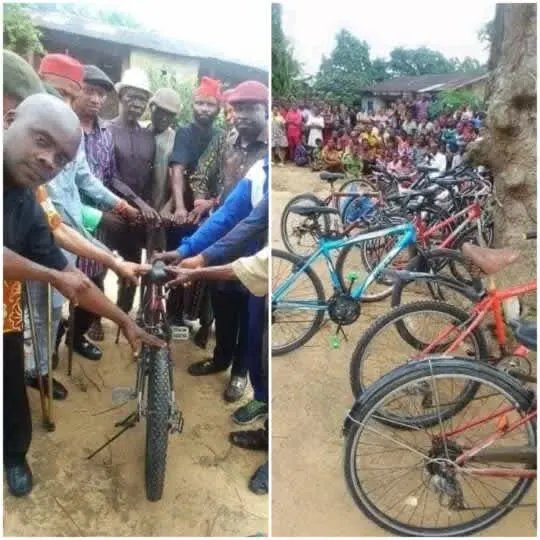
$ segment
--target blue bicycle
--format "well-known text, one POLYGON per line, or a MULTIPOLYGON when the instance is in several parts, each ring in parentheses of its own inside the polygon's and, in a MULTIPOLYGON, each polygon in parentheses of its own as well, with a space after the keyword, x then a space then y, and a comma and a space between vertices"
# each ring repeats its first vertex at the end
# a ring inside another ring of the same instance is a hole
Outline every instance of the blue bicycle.
POLYGON ((410 253, 414 251, 416 236, 415 227, 409 223, 394 224, 389 223, 369 230, 353 238, 344 237, 339 231, 333 231, 324 225, 330 222, 327 218, 338 210, 323 206, 293 206, 290 211, 312 219, 314 226, 326 229, 317 231, 319 240, 317 250, 307 258, 302 258, 288 252, 276 249, 272 250, 273 291, 272 296, 272 354, 277 356, 285 354, 299 348, 311 339, 322 326, 325 312, 337 326, 336 335, 340 332, 344 334, 342 327, 353 324, 361 314, 361 302, 367 299, 367 289, 375 283, 387 282, 384 276, 385 271, 396 262, 399 255, 405 251, 410 253), (353 271, 346 272, 345 261, 353 248, 361 248, 366 243, 371 244, 380 239, 386 242, 385 254, 365 277, 360 285, 353 287, 359 275, 353 271), (327 299, 322 283, 312 266, 320 259, 324 259, 329 271, 333 293, 331 297, 327 299), (339 252, 335 263, 331 254, 339 252), (298 335, 293 335, 293 327, 299 331, 298 335))

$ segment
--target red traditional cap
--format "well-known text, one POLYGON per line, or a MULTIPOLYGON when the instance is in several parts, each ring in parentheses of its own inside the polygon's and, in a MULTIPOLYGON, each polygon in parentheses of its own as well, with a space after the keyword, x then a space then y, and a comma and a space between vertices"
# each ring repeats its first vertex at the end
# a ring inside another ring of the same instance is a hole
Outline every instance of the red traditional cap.
POLYGON ((214 97, 217 101, 221 101, 222 97, 220 89, 221 89, 221 81, 212 79, 207 77, 202 77, 199 87, 194 91, 194 97, 214 97))
POLYGON ((268 103, 268 88, 263 84, 257 81, 245 81, 229 92, 228 99, 228 103, 245 102, 268 103))
POLYGON ((39 70, 39 75, 45 80, 52 84, 55 88, 59 87, 73 95, 77 95, 81 91, 84 74, 84 67, 80 62, 73 58, 63 54, 48 54, 42 58, 39 70))

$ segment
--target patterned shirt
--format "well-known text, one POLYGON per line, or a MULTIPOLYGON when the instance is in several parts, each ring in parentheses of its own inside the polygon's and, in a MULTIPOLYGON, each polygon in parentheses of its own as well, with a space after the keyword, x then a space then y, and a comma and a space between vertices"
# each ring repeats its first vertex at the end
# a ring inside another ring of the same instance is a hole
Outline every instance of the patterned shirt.
MULTIPOLYGON (((88 132, 84 131, 84 145, 89 168, 96 178, 102 181, 106 187, 111 188, 113 179, 117 176, 117 171, 113 140, 111 132, 98 117, 92 130, 88 132)), ((88 276, 93 277, 103 273, 104 267, 102 264, 94 260, 80 257, 77 262, 77 267, 88 276)), ((86 197, 82 197, 83 202, 93 204, 86 197)), ((105 240, 101 236, 99 240, 105 240)))
POLYGON ((256 162, 264 158, 268 153, 267 133, 265 128, 256 140, 246 145, 242 144, 241 136, 234 132, 232 136, 229 131, 221 132, 213 139, 200 159, 199 164, 191 183, 195 199, 205 199, 220 197, 223 201, 236 185, 236 184, 256 162))

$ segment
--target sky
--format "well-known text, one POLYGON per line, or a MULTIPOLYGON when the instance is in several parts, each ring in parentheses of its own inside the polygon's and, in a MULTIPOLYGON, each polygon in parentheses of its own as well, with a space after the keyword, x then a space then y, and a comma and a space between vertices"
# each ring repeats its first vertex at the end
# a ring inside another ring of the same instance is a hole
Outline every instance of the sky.
POLYGON ((270 24, 271 10, 269 2, 264 0, 253 0, 249 1, 231 0, 224 2, 191 1, 151 0, 132 0, 128 3, 118 2, 116 7, 114 2, 99 0, 88 2, 80 2, 110 10, 128 12, 145 26, 160 31, 165 36, 199 45, 211 51, 216 51, 228 59, 268 70, 270 66, 270 51, 271 33, 270 24))
POLYGON ((425 1, 366 0, 356 1, 333 0, 329 3, 324 3, 324 9, 315 9, 312 2, 285 0, 283 4, 283 28, 293 45, 296 58, 302 62, 306 75, 314 75, 318 70, 323 53, 329 56, 335 44, 334 35, 343 27, 370 44, 370 57, 388 57, 390 51, 396 47, 416 48, 423 46, 442 52, 446 57, 457 57, 461 60, 468 55, 484 63, 488 58, 488 52, 478 40, 477 35, 479 29, 494 17, 496 1, 487 0, 455 0, 451 2, 425 1))

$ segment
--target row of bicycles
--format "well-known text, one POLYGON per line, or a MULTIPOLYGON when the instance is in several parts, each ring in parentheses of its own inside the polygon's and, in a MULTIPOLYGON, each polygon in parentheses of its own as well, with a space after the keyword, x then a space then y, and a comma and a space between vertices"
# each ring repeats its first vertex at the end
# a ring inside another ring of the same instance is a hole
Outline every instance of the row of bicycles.
MULTIPOLYGON (((321 179, 329 183, 331 193, 323 199, 309 193, 297 196, 288 203, 281 217, 282 241, 288 251, 272 250, 272 348, 274 357, 291 352, 307 343, 325 326, 335 326, 332 344, 339 347, 339 335, 360 318, 364 303, 389 299, 390 307, 359 337, 350 362, 350 385, 355 401, 342 426, 345 439, 344 473, 349 490, 357 506, 378 525, 398 536, 460 536, 474 534, 492 525, 518 505, 535 504, 535 497, 525 497, 536 478, 536 371, 532 356, 536 353, 536 317, 523 314, 523 297, 536 294, 536 280, 499 289, 493 275, 510 268, 520 256, 511 249, 493 249, 493 213, 498 202, 490 176, 485 170, 462 166, 443 176, 428 167, 418 167, 414 175, 396 176, 377 166, 371 176, 345 182, 337 191, 334 186, 343 176, 322 172, 321 179), (328 270, 331 295, 327 293, 318 274, 322 263, 328 270)), ((527 234, 527 239, 536 239, 536 231, 527 234)))

